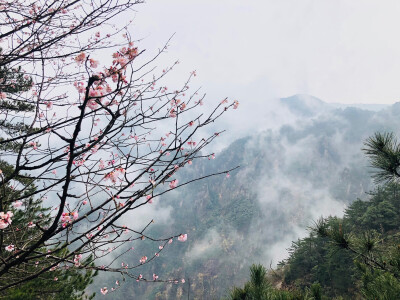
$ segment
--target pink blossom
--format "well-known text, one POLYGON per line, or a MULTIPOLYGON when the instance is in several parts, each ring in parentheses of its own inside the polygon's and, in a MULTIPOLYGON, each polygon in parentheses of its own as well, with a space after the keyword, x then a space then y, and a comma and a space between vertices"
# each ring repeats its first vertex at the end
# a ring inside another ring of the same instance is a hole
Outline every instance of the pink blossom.
POLYGON ((78 91, 78 93, 84 93, 85 91, 85 87, 83 82, 79 82, 75 81, 74 84, 73 84, 78 91))
POLYGON ((92 154, 96 153, 98 150, 99 146, 97 145, 95 145, 91 150, 92 154))
POLYGON ((89 59, 91 69, 92 68, 97 68, 99 63, 99 62, 93 59, 89 59))
POLYGON ((18 208, 22 206, 23 202, 22 204, 22 201, 18 200, 19 201, 16 201, 12 204, 14 208, 18 208))
POLYGON ((69 223, 71 219, 69 213, 65 212, 63 214, 62 212, 61 219, 60 218, 61 222, 65 223, 69 223))
POLYGON ((100 290, 103 295, 105 295, 109 292, 108 291, 107 287, 102 287, 104 288, 100 288, 102 289, 100 290))
POLYGON ((158 278, 158 276, 157 275, 153 273, 153 279, 155 282, 158 278))
POLYGON ((75 61, 79 64, 82 64, 84 61, 86 57, 86 54, 83 52, 80 53, 80 54, 75 57, 75 61))
POLYGON ((174 118, 176 117, 176 113, 174 108, 172 108, 169 113, 169 117, 174 118))
POLYGON ((37 144, 37 143, 33 141, 29 143, 29 147, 30 146, 35 150, 37 150, 38 149, 37 144))
POLYGON ((78 212, 74 211, 76 212, 72 212, 71 215, 72 216, 74 220, 78 219, 79 215, 78 212))
POLYGON ((140 260, 139 260, 141 264, 144 264, 147 260, 147 256, 143 256, 143 258, 142 256, 140 260))
POLYGON ((4 92, 1 92, 0 95, 0 99, 2 100, 6 98, 7 96, 8 95, 4 92))
POLYGON ((237 109, 239 104, 240 103, 236 100, 235 100, 233 105, 233 109, 237 109))
POLYGON ((32 222, 29 222, 28 224, 28 228, 32 228, 36 226, 37 225, 32 222))
POLYGON ((183 242, 185 242, 187 239, 187 234, 182 234, 178 236, 178 241, 183 242))
POLYGON ((109 172, 111 173, 106 174, 104 178, 107 180, 111 180, 112 183, 116 183, 118 178, 118 173, 114 171, 109 172))
POLYGON ((76 256, 75 254, 74 261, 75 266, 79 267, 78 266, 80 265, 80 261, 82 258, 82 254, 77 254, 76 256))
POLYGON ((6 252, 7 251, 10 252, 14 251, 15 247, 13 244, 11 244, 5 247, 6 252))
POLYGON ((97 109, 99 105, 96 101, 92 99, 93 100, 89 100, 87 103, 87 107, 93 110, 97 109))
POLYGON ((169 187, 172 189, 176 188, 178 184, 178 180, 176 179, 174 180, 173 180, 169 183, 169 187))
POLYGON ((71 213, 65 212, 63 213, 62 214, 60 220, 62 224, 62 227, 66 228, 65 227, 72 222, 71 216, 74 220, 78 219, 79 215, 78 212, 73 212, 71 213))
POLYGON ((54 104, 50 101, 47 101, 43 103, 47 105, 46 106, 48 109, 52 109, 53 105, 54 104))
POLYGON ((9 211, 7 213, 1 212, 0 213, 0 229, 3 229, 9 226, 12 222, 11 218, 13 217, 13 213, 9 211))
POLYGON ((181 279, 181 283, 185 283, 185 279, 181 279))

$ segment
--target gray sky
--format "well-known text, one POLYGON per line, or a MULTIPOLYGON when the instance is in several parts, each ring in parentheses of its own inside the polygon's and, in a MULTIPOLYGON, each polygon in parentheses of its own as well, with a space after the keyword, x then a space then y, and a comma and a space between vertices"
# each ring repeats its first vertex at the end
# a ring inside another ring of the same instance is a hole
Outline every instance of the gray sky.
POLYGON ((400 99, 400 1, 336 0, 199 0, 147 0, 147 3, 138 6, 134 30, 135 38, 146 37, 140 46, 150 50, 160 46, 175 32, 168 55, 161 62, 178 59, 182 62, 175 76, 177 80, 195 68, 199 74, 196 84, 203 87, 211 98, 219 98, 229 96, 252 105, 259 105, 277 97, 285 97, 295 94, 310 94, 328 102, 355 103, 393 103, 400 99))

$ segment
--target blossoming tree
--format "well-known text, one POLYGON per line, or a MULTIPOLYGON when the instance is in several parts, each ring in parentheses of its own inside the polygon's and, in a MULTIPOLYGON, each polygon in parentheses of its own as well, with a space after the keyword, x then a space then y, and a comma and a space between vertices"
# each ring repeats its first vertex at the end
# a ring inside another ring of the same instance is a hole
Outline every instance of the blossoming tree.
MULTIPOLYGON (((154 60, 165 51, 167 44, 151 59, 143 60, 143 50, 139 49, 128 31, 129 23, 119 27, 115 25, 117 16, 127 18, 140 0, 118 0, 8 1, 0 0, 0 61, 1 135, 0 142, 1 160, 13 167, 0 175, 0 291, 4 291, 55 270, 71 268, 115 272, 144 281, 176 281, 176 278, 159 278, 155 273, 151 279, 140 275, 138 268, 156 258, 159 252, 150 257, 139 253, 136 263, 132 265, 115 264, 124 254, 131 253, 133 241, 151 241, 159 244, 159 251, 163 251, 174 240, 185 242, 188 234, 178 232, 166 237, 155 237, 147 234, 152 221, 142 228, 122 223, 121 218, 141 207, 151 205, 156 197, 199 179, 178 182, 176 175, 181 168, 189 168, 194 160, 211 157, 204 148, 220 134, 204 135, 203 127, 211 124, 230 108, 237 108, 238 102, 221 101, 207 113, 202 111, 203 96, 189 90, 189 83, 197 73, 192 72, 180 87, 165 86, 166 79, 175 65, 159 70, 154 66, 154 60), (45 216, 39 212, 15 226, 13 219, 16 213, 28 215, 31 201, 40 201, 50 212, 45 216), (103 266, 95 263, 108 255, 113 255, 113 259, 103 266), (41 266, 31 269, 39 260, 41 266)), ((228 169, 208 176, 230 173, 228 169)), ((105 286, 100 292, 105 294, 110 291, 105 286)))

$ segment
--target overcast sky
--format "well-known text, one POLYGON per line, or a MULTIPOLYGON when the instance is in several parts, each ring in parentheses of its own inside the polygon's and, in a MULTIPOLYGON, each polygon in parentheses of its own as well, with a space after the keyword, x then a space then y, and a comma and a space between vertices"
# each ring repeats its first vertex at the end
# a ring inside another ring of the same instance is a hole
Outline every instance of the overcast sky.
POLYGON ((353 103, 394 103, 400 99, 400 1, 334 0, 246 0, 147 0, 147 3, 138 6, 135 25, 136 38, 146 37, 141 47, 152 48, 162 46, 163 42, 175 32, 168 56, 170 60, 178 58, 181 62, 180 71, 186 73, 196 68, 199 74, 197 83, 212 97, 232 96, 242 102, 264 102, 273 97, 285 97, 295 94, 310 94, 328 102, 353 103))

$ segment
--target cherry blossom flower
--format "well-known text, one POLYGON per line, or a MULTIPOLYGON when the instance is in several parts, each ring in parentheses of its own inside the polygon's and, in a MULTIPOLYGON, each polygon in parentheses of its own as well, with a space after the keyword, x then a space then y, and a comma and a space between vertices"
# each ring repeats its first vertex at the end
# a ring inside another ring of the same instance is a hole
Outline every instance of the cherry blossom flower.
POLYGON ((62 227, 64 228, 69 224, 73 222, 71 221, 78 219, 79 215, 78 212, 74 212, 68 213, 69 212, 65 212, 63 213, 62 214, 60 220, 62 224, 62 227))
POLYGON ((104 295, 105 295, 109 292, 108 291, 107 287, 104 287, 100 289, 101 293, 104 295))
POLYGON ((79 64, 82 64, 84 61, 86 57, 86 54, 83 52, 80 53, 80 54, 75 57, 75 61, 79 64))
POLYGON ((76 212, 72 212, 71 215, 72 216, 74 220, 78 219, 79 215, 78 212, 74 211, 76 212))
POLYGON ((71 219, 69 214, 68 212, 64 212, 63 214, 62 212, 61 220, 60 218, 61 222, 65 223, 69 223, 71 219))
POLYGON ((174 180, 173 180, 169 183, 169 187, 172 189, 176 188, 178 184, 178 180, 176 179, 174 180))
POLYGON ((16 209, 22 206, 23 202, 22 204, 22 201, 18 200, 19 201, 16 201, 12 204, 15 209, 16 207, 16 209))
POLYGON ((93 100, 89 100, 87 103, 87 107, 93 110, 97 109, 99 105, 96 101, 92 99, 93 100))
POLYGON ((141 257, 142 258, 138 261, 142 264, 144 264, 147 260, 147 256, 145 256, 141 257))
POLYGON ((14 251, 15 247, 13 244, 11 244, 5 247, 6 252, 7 251, 10 252, 14 251))
POLYGON ((29 143, 29 147, 30 146, 35 150, 37 150, 38 149, 37 144, 37 143, 33 141, 29 143))
POLYGON ((183 242, 185 242, 187 239, 187 234, 182 234, 178 236, 178 241, 183 242))
POLYGON ((171 108, 170 112, 169 113, 169 117, 174 118, 176 117, 176 112, 174 108, 171 108))
POLYGON ((44 102, 44 103, 48 109, 52 109, 53 105, 53 103, 51 101, 48 101, 44 102))
POLYGON ((80 265, 80 261, 82 258, 82 254, 77 254, 76 256, 75 254, 74 261, 75 266, 79 266, 80 265))
POLYGON ((0 213, 0 229, 3 229, 9 226, 12 222, 11 218, 13 217, 13 213, 9 211, 7 213, 1 212, 0 213))
POLYGON ((233 109, 237 109, 239 104, 239 103, 236 99, 234 102, 233 109))
POLYGON ((37 225, 32 222, 29 222, 27 227, 30 228, 32 228, 36 226, 37 225))
POLYGON ((125 173, 125 169, 121 168, 116 168, 115 170, 110 172, 111 173, 106 174, 104 178, 107 180, 111 180, 111 182, 115 184, 117 182, 119 174, 123 174, 125 173))
POLYGON ((153 273, 153 281, 155 281, 159 278, 158 277, 157 275, 153 273))
POLYGON ((99 62, 93 59, 89 59, 91 69, 92 68, 97 68, 99 63, 99 62))

